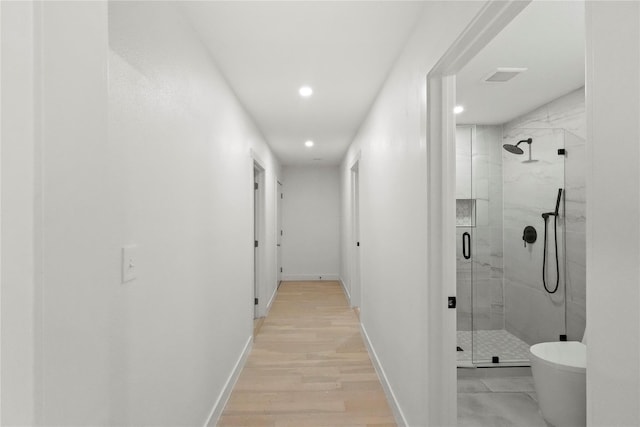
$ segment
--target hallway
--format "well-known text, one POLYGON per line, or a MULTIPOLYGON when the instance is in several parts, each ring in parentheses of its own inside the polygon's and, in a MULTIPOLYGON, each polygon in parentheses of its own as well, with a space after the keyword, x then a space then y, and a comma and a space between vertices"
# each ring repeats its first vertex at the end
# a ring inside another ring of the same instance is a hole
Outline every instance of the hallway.
MULTIPOLYGON (((536 414, 530 381, 516 380, 517 390, 493 379, 464 382, 461 400, 456 400, 456 331, 508 331, 527 343, 579 338, 588 323, 586 414, 589 426, 640 426, 640 59, 640 1, 283 1, 0 1, 0 235, 0 426, 195 427, 270 425, 316 426, 397 425, 412 427, 454 426, 458 415, 472 425, 506 415, 536 414), (457 156, 456 125, 469 125, 470 145, 457 156), (563 26, 564 12, 584 4, 584 18, 563 26), (459 272, 471 285, 458 289, 457 255, 467 263, 459 272), (579 70, 565 81, 561 58, 579 70), (510 117, 479 119, 498 107, 510 117), (269 315, 255 337, 253 318, 269 315), (542 23, 525 27, 518 22, 533 15, 542 23), (561 287, 552 296, 545 288, 553 278, 561 287), (570 56, 562 51, 567 42, 578 47, 570 56), (522 156, 503 149, 520 145, 522 156), (585 97, 571 97, 584 84, 585 97), (466 179, 458 194, 457 177, 466 179)), ((485 363, 506 362, 493 350, 485 363)))
POLYGON ((360 334, 358 318, 350 308, 340 284, 333 281, 323 282, 283 282, 270 311, 255 339, 252 351, 220 419, 218 426, 396 426, 393 416, 360 334))

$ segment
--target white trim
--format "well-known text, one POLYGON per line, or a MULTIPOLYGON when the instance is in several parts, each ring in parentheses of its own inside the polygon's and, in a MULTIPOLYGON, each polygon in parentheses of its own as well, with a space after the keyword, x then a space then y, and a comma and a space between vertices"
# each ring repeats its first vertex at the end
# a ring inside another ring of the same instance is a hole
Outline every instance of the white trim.
MULTIPOLYGON (((0 242, 4 242, 1 238, 1 231, 3 227, 1 226, 4 215, 2 208, 2 175, 1 171, 2 157, 2 138, 0 138, 0 242)), ((0 424, 2 424, 2 371, 0 368, 0 424)), ((0 286, 0 332, 2 329, 2 302, 1 291, 3 286, 0 286)), ((0 334, 0 366, 2 366, 2 338, 5 334, 0 334)), ((2 133, 3 116, 2 114, 1 101, 0 103, 0 136, 2 133)), ((1 250, 2 246, 0 243, 0 277, 2 277, 2 252, 1 250)), ((0 2, 0 24, 2 21, 2 8, 3 10, 2 2, 0 2)), ((0 55, 0 75, 2 68, 2 55, 0 55)), ((2 34, 0 32, 0 42, 2 38, 2 34)))
POLYGON ((339 275, 335 274, 326 274, 320 273, 318 274, 289 274, 291 275, 283 274, 282 277, 282 281, 336 281, 340 280, 339 275))
POLYGON ((393 413, 396 423, 400 427, 404 427, 409 426, 401 409, 397 399, 388 380, 385 372, 366 331, 364 325, 360 322, 360 330, 372 363, 375 369, 393 413))
POLYGON ((351 308, 351 297, 349 292, 342 277, 341 277, 338 279, 346 296, 350 306, 351 308))
POLYGON ((265 164, 266 164, 258 154, 253 148, 250 148, 249 151, 250 156, 254 162, 258 164, 259 168, 263 171, 267 170, 266 169, 265 164))
POLYGON ((444 114, 440 121, 429 126, 429 140, 434 142, 427 144, 428 171, 428 201, 429 211, 427 217, 428 238, 427 243, 427 267, 429 283, 437 283, 441 286, 426 286, 426 318, 425 322, 427 338, 425 351, 428 356, 425 367, 427 418, 429 425, 454 425, 457 417, 456 360, 455 350, 456 338, 456 319, 454 310, 449 310, 445 307, 447 295, 456 295, 455 242, 455 145, 451 140, 455 135, 455 123, 452 111, 455 101, 455 76, 449 76, 436 79, 432 78, 429 83, 429 110, 434 109, 442 105, 440 113, 451 110, 451 114, 444 114), (452 179, 454 186, 449 185, 452 179))
POLYGON ((281 218, 282 220, 282 204, 280 194, 281 194, 282 184, 276 174, 275 177, 274 192, 275 196, 274 209, 275 238, 276 246, 274 255, 275 263, 275 276, 276 292, 282 279, 282 272, 280 271, 282 260, 282 237, 280 234, 282 227, 281 218))
POLYGON ((427 262, 428 280, 423 297, 425 303, 424 320, 426 338, 423 350, 427 356, 423 381, 428 426, 457 426, 457 401, 455 345, 456 339, 456 321, 455 310, 446 309, 447 297, 456 295, 455 213, 455 117, 453 113, 455 102, 455 74, 475 56, 529 4, 531 0, 496 1, 492 0, 485 4, 481 10, 428 74, 427 132, 427 197, 428 201, 427 224, 427 262))
POLYGON ((357 243, 361 240, 360 229, 360 220, 361 216, 360 201, 360 151, 359 151, 349 170, 349 199, 350 227, 348 247, 349 249, 349 277, 351 289, 350 294, 350 303, 352 307, 360 307, 362 304, 362 279, 361 250, 357 243))
POLYGON ((226 404, 237 381, 249 355, 251 351, 253 342, 253 335, 250 335, 233 369, 216 401, 204 426, 207 427, 215 427, 217 424, 226 404))
POLYGON ((274 301, 278 291, 278 286, 277 284, 265 308, 264 315, 263 317, 266 317, 268 314, 274 301))
MULTIPOLYGON (((1 226, 4 215, 2 208, 2 181, 1 177, 2 175, 1 170, 2 148, 1 137, 0 140, 0 224, 1 226)), ((0 425, 2 422, 2 378, 2 374, 0 369, 0 425)), ((1 311, 2 303, 2 286, 0 286, 0 332, 2 329, 2 309, 1 311)), ((2 103, 0 101, 0 135, 3 133, 1 132, 3 121, 2 109, 1 107, 2 103)), ((3 334, 0 334, 0 366, 2 366, 2 340, 3 334)), ((2 245, 0 243, 0 277, 2 277, 2 253, 1 249, 2 245)), ((2 2, 0 2, 0 24, 2 21, 2 8, 3 10, 2 2)), ((2 69, 2 55, 0 55, 0 74, 2 69)), ((4 242, 1 237, 2 233, 1 232, 2 228, 0 225, 0 242, 4 242)), ((0 33, 0 42, 3 36, 0 33)))
POLYGON ((265 290, 267 276, 266 271, 267 264, 266 241, 267 220, 266 205, 266 170, 255 152, 251 149, 252 163, 252 183, 257 182, 258 186, 257 190, 252 189, 254 204, 254 238, 260 243, 256 251, 254 248, 254 298, 258 298, 258 304, 254 304, 254 310, 253 319, 261 317, 263 310, 263 304, 259 303, 265 290), (255 205, 256 197, 255 191, 257 191, 257 206, 255 205))
POLYGON ((361 150, 358 150, 354 157, 353 158, 351 163, 348 169, 351 171, 361 159, 361 150))
POLYGON ((482 8, 470 23, 444 54, 429 73, 429 77, 436 77, 456 74, 473 58, 523 10, 533 0, 489 0, 482 8))

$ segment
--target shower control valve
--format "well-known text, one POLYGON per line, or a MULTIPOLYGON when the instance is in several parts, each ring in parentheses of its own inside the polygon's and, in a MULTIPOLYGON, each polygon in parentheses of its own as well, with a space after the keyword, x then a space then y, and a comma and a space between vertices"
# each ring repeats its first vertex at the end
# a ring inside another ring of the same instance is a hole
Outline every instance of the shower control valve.
POLYGON ((537 239, 537 233, 536 229, 532 226, 526 226, 524 229, 522 238, 524 242, 524 247, 526 248, 527 243, 532 244, 533 242, 534 244, 537 239))

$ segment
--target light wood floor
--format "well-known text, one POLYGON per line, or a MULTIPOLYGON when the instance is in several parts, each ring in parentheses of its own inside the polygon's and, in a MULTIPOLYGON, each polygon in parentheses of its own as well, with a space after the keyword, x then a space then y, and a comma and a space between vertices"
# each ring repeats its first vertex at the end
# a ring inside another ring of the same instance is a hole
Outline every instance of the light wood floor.
POLYGON ((338 282, 283 282, 269 314, 255 338, 253 349, 220 419, 218 426, 289 426, 293 427, 314 426, 396 426, 393 416, 360 334, 359 322, 354 311, 350 309, 341 287, 338 282))

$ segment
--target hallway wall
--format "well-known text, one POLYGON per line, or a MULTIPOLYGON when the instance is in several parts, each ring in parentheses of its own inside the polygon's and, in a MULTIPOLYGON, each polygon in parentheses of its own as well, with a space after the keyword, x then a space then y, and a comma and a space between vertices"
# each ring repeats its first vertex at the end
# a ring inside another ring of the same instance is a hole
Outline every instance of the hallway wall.
POLYGON ((586 247, 587 272, 586 279, 587 359, 589 364, 587 376, 587 426, 640 426, 640 292, 640 156, 640 96, 640 2, 590 2, 586 4, 587 40, 586 112, 587 116, 586 247), (611 351, 619 348, 622 343, 624 351, 611 351))
POLYGON ((1 382, 0 425, 31 425, 35 424, 36 395, 35 381, 36 345, 34 337, 38 326, 37 313, 35 305, 36 295, 34 286, 36 259, 34 251, 36 224, 34 212, 36 201, 33 193, 36 177, 34 162, 36 150, 34 142, 35 133, 34 100, 36 90, 34 76, 35 57, 24 52, 33 52, 36 43, 33 19, 35 5, 31 2, 0 2, 0 13, 2 21, 0 25, 1 57, 0 85, 2 90, 1 123, 2 158, 0 182, 2 186, 1 238, 1 325, 1 382))
POLYGON ((338 280, 340 271, 340 203, 339 170, 337 166, 312 167, 308 166, 285 166, 283 170, 283 189, 284 193, 283 206, 283 280, 338 280))
MULTIPOLYGON (((3 212, 13 212, 11 217, 2 216, 3 229, 24 223, 28 233, 21 238, 33 237, 36 277, 2 275, 3 302, 24 302, 34 326, 6 322, 3 308, 2 425, 205 425, 239 357, 253 336, 252 151, 266 167, 268 287, 275 289, 275 178, 280 166, 189 25, 167 2, 41 2, 35 12, 28 12, 35 44, 26 50, 36 59, 24 67, 34 73, 34 108, 24 108, 24 123, 33 122, 33 136, 26 132, 19 138, 2 140, 2 150, 20 155, 13 159, 27 178, 4 187, 7 171, 3 168, 3 212), (136 280, 122 285, 121 281, 121 249, 125 245, 137 245, 136 280), (32 346, 21 361, 9 356, 5 366, 5 337, 19 337, 32 346), (29 375, 19 379, 5 374, 5 370, 16 368, 29 375), (20 290, 20 299, 5 301, 6 289, 20 290), (14 198, 23 192, 28 203, 14 198)), ((22 248, 6 245, 3 234, 2 263, 23 253, 22 248)))
POLYGON ((342 277, 348 284, 350 279, 348 254, 351 218, 350 203, 350 168, 359 154, 361 230, 361 321, 401 413, 400 417, 409 425, 426 425, 428 401, 425 373, 428 358, 438 356, 427 352, 425 340, 426 315, 424 306, 426 286, 438 286, 427 282, 426 259, 427 226, 426 183, 426 74, 484 4, 480 2, 426 2, 419 22, 348 151, 341 165, 342 207, 342 277))
POLYGON ((126 342, 128 354, 122 354, 120 360, 130 373, 119 384, 129 396, 125 404, 123 423, 135 425, 203 425, 252 332, 253 290, 253 158, 265 167, 265 237, 264 242, 266 276, 263 303, 269 300, 276 286, 275 243, 275 187, 279 166, 259 132, 238 102, 188 22, 170 5, 159 3, 113 3, 109 8, 110 78, 110 141, 122 157, 125 225, 121 237, 124 243, 134 243, 140 246, 140 278, 136 284, 124 288, 118 304, 125 314, 118 337, 126 342), (171 384, 171 388, 157 387, 157 384, 171 384))

